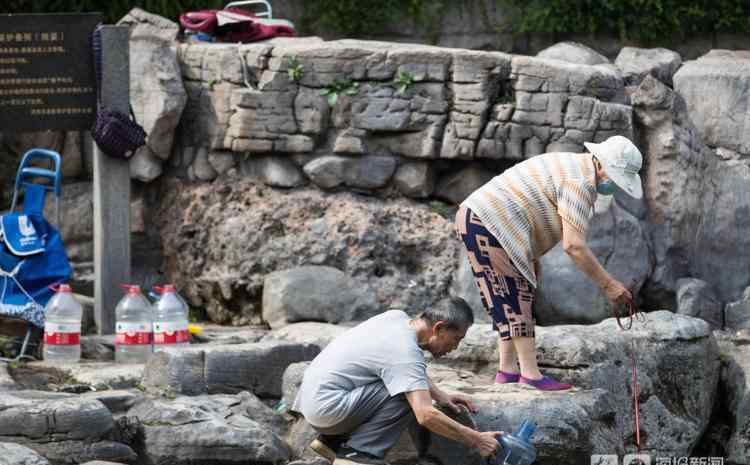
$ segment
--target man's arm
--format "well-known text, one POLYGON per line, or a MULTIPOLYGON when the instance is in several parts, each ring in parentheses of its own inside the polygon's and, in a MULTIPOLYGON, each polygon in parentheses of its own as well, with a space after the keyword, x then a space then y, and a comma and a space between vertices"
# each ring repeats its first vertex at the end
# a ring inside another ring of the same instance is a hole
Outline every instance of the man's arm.
POLYGON ((453 420, 433 406, 429 390, 417 390, 405 394, 419 424, 432 432, 461 443, 469 447, 478 449, 482 457, 487 457, 495 453, 499 445, 496 438, 503 432, 479 432, 465 426, 453 420))
POLYGON ((614 304, 620 299, 624 298, 628 300, 632 300, 632 294, 622 284, 611 276, 602 266, 586 243, 584 235, 567 221, 563 218, 562 222, 563 228, 563 248, 568 255, 579 269, 591 278, 603 291, 610 302, 614 304))
POLYGON ((429 376, 427 377, 429 388, 429 392, 433 400, 439 404, 445 404, 447 401, 447 396, 445 392, 438 388, 436 384, 432 380, 429 376))

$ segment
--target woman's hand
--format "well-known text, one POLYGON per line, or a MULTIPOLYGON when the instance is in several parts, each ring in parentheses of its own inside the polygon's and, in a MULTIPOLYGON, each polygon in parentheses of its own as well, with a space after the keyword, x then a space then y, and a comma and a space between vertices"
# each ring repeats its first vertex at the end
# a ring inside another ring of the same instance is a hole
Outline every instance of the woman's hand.
POLYGON ((633 299, 631 292, 620 282, 614 279, 610 279, 602 289, 606 296, 612 306, 626 305, 632 305, 633 299))

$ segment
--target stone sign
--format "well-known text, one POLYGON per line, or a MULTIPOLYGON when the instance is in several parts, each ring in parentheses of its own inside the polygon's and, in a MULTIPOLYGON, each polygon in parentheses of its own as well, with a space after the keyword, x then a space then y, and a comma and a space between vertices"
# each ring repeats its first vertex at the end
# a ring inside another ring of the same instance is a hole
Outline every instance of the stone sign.
POLYGON ((79 14, 22 14, 0 15, 0 127, 5 131, 76 130, 91 129, 96 111, 96 85, 91 44, 91 33, 103 19, 99 13, 79 14))

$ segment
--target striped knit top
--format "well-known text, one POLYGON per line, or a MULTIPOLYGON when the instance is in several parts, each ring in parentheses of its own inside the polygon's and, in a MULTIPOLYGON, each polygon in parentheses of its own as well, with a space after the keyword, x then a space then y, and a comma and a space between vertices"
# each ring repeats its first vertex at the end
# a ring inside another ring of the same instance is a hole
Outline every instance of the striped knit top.
POLYGON ((548 153, 533 157, 515 165, 491 180, 471 194, 462 204, 470 209, 481 219, 485 226, 498 240, 516 267, 533 286, 537 288, 537 279, 532 260, 539 258, 558 243, 562 237, 562 218, 585 235, 594 210, 594 204, 597 198, 595 174, 591 153, 548 153))

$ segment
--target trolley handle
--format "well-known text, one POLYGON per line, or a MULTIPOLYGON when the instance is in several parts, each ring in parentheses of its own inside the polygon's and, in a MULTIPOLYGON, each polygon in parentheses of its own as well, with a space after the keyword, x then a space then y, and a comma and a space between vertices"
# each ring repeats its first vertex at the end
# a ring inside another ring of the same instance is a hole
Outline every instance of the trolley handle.
POLYGON ((272 17, 272 9, 271 5, 268 1, 264 0, 242 0, 238 1, 233 1, 227 4, 224 9, 235 7, 247 6, 252 5, 264 5, 267 11, 255 12, 253 14, 258 17, 265 17, 271 19, 272 17))
POLYGON ((61 167, 61 162, 60 155, 56 152, 44 149, 32 149, 25 154, 22 160, 17 173, 15 184, 16 192, 21 188, 25 178, 30 178, 41 177, 51 180, 51 186, 45 186, 46 190, 53 191, 58 198, 61 194, 61 177, 60 173, 61 167), (52 162, 53 170, 31 166, 31 162, 36 159, 48 159, 52 162))

